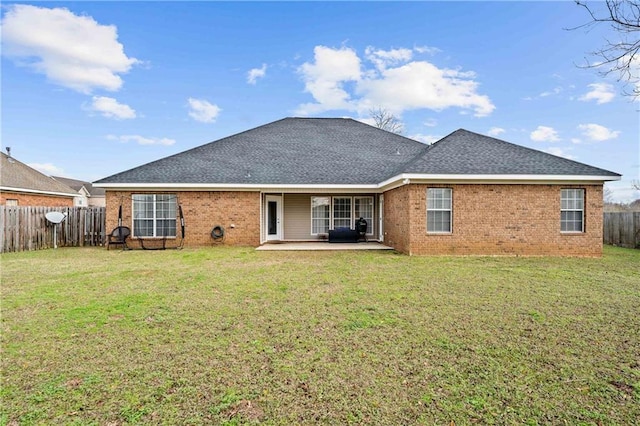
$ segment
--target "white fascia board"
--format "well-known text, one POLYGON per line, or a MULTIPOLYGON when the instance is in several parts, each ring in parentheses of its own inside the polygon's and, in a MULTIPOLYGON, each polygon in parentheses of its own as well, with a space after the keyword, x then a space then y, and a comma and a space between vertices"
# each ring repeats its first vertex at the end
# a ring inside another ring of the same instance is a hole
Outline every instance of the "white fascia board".
POLYGON ((544 175, 481 175, 451 174, 432 175, 428 174, 399 174, 378 184, 240 184, 218 183, 204 184, 196 183, 192 184, 182 183, 137 183, 125 184, 113 183, 93 184, 94 187, 114 190, 199 191, 229 191, 282 192, 297 193, 320 192, 350 193, 367 192, 383 192, 410 183, 480 183, 536 184, 563 183, 567 184, 576 183, 602 183, 606 181, 620 180, 619 176, 544 175))
POLYGON ((174 190, 193 191, 208 190, 229 191, 282 192, 357 192, 367 191, 374 192, 378 189, 378 184, 358 185, 326 184, 296 184, 292 185, 288 184, 184 184, 162 183, 155 184, 149 183, 119 184, 113 183, 105 183, 101 184, 94 184, 94 186, 106 189, 119 190, 174 190))
POLYGON ((47 195, 51 195, 68 197, 73 198, 78 196, 78 193, 67 193, 51 191, 38 190, 21 188, 8 187, 4 186, 0 186, 0 191, 16 192, 21 193, 29 193, 47 195))
POLYGON ((619 176, 602 176, 580 175, 479 175, 443 174, 439 175, 419 174, 400 174, 389 179, 379 184, 379 188, 387 190, 410 183, 472 183, 476 184, 497 183, 520 184, 536 184, 563 183, 567 184, 576 183, 602 183, 606 181, 616 181, 622 178, 619 176))

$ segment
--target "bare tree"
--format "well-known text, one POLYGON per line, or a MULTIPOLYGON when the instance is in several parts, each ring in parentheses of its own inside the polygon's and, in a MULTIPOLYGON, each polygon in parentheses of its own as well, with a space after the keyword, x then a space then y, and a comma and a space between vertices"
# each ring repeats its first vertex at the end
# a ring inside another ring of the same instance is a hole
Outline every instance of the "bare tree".
POLYGON ((632 180, 631 183, 632 187, 637 190, 640 191, 640 180, 632 180))
POLYGON ((589 53, 599 59, 593 63, 587 59, 586 68, 598 69, 601 75, 606 76, 613 74, 625 85, 624 93, 637 99, 640 95, 640 0, 607 0, 603 3, 596 1, 596 5, 607 5, 601 10, 597 10, 582 0, 575 0, 576 4, 586 10, 592 21, 571 29, 583 28, 603 24, 610 26, 616 34, 615 39, 606 39, 605 43, 601 48, 589 53), (631 91, 626 90, 630 87, 631 91))
POLYGON ((605 185, 604 187, 603 194, 603 200, 605 204, 609 204, 613 203, 613 192, 610 188, 605 185))
POLYGON ((404 125, 398 118, 386 109, 379 107, 368 110, 374 122, 375 127, 394 133, 398 134, 402 134, 403 129, 404 125))

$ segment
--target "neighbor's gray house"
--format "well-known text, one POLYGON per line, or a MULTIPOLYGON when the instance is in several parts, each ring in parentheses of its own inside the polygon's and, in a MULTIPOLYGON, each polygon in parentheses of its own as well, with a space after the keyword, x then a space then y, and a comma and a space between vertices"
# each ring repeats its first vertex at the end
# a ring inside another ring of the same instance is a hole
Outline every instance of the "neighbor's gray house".
POLYGON ((206 246, 221 241, 225 244, 256 246, 272 242, 326 240, 329 229, 352 228, 360 216, 368 222, 368 240, 377 240, 407 254, 485 254, 598 256, 602 254, 603 182, 621 179, 619 174, 461 129, 429 145, 349 119, 335 118, 286 118, 96 181, 94 186, 106 189, 107 227, 117 226, 119 213, 122 224, 132 228, 132 244, 141 239, 168 238, 182 239, 179 219, 181 210, 185 223, 184 246, 206 246), (211 230, 224 229, 224 238, 213 239, 211 230))
POLYGON ((105 207, 105 191, 101 188, 95 188, 90 182, 58 176, 53 176, 54 179, 68 186, 79 193, 74 199, 74 206, 81 207, 105 207))

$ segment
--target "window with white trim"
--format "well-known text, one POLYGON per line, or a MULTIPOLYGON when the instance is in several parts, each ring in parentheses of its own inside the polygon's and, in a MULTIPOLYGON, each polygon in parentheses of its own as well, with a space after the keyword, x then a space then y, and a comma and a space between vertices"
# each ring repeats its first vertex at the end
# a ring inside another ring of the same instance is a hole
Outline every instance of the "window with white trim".
POLYGON ((561 189, 561 232, 568 232, 580 233, 584 232, 584 189, 561 189))
POLYGON ((176 196, 172 194, 133 194, 133 233, 134 237, 176 237, 176 196))
POLYGON ((16 199, 6 199, 6 204, 4 204, 8 207, 14 206, 18 206, 18 200, 16 199))
POLYGON ((448 188, 427 188, 427 233, 452 233, 452 189, 448 188))
POLYGON ((330 226, 330 207, 331 201, 330 197, 311 197, 311 204, 312 226, 311 235, 325 234, 328 233, 330 226))
POLYGON ((350 229, 352 226, 352 216, 351 207, 352 197, 333 197, 333 225, 334 229, 345 227, 350 229))
POLYGON ((354 217, 356 220, 361 217, 367 221, 367 234, 372 235, 373 233, 374 203, 373 197, 369 196, 359 196, 354 198, 354 217))

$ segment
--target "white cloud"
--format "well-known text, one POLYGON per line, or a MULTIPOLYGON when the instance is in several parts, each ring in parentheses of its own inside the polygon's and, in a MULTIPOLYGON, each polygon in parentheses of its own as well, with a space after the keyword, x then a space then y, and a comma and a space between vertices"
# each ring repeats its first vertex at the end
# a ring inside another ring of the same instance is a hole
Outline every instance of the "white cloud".
POLYGON ((64 169, 61 168, 50 163, 28 163, 27 165, 32 168, 37 170, 46 175, 51 176, 53 175, 60 176, 65 174, 64 169))
POLYGON ((110 25, 101 25, 89 16, 78 16, 64 8, 47 8, 28 5, 9 5, 2 21, 3 55, 14 59, 18 64, 27 66, 37 72, 46 75, 49 80, 56 84, 84 93, 91 93, 94 89, 119 90, 124 82, 119 74, 127 73, 138 60, 127 56, 122 44, 118 42, 117 27, 110 25))
POLYGON ((218 115, 222 110, 218 106, 207 101, 201 99, 189 98, 188 101, 190 109, 189 116, 195 120, 200 122, 209 123, 215 122, 218 115))
POLYGON ((315 103, 304 104, 299 106, 297 113, 307 115, 332 110, 344 110, 362 113, 374 107, 382 107, 399 116, 405 110, 429 109, 438 111, 453 107, 474 111, 476 116, 487 116, 496 108, 488 97, 477 93, 478 84, 474 79, 476 73, 438 67, 428 62, 412 60, 412 50, 408 49, 377 50, 372 47, 366 48, 364 57, 372 66, 367 67, 353 49, 345 47, 335 49, 323 46, 316 46, 314 50, 314 61, 305 63, 298 69, 305 83, 305 91, 313 96, 315 103))
POLYGON ((434 135, 417 134, 413 134, 413 135, 408 136, 408 138, 419 141, 423 143, 430 144, 434 143, 442 139, 442 136, 434 135))
POLYGON ((543 97, 548 97, 548 96, 560 94, 563 90, 562 87, 556 87, 552 90, 543 92, 538 95, 538 97, 542 98, 543 97))
POLYGON ((312 114, 333 109, 355 110, 350 101, 350 96, 343 88, 343 83, 360 80, 361 75, 360 66, 360 60, 354 50, 348 48, 334 49, 323 46, 315 46, 314 51, 315 63, 304 63, 299 69, 305 83, 305 91, 311 94, 317 102, 316 104, 305 104, 298 107, 302 114, 312 114))
POLYGON ((530 136, 531 140, 538 142, 555 142, 560 140, 557 131, 551 127, 543 126, 538 126, 537 129, 531 132, 530 136))
POLYGON ((438 123, 436 119, 432 118, 428 118, 423 124, 428 127, 433 127, 437 126, 438 123))
POLYGON ((352 118, 355 120, 371 126, 375 127, 376 125, 375 119, 371 117, 368 117, 364 118, 352 118))
POLYGON ((529 101, 531 101, 551 96, 556 95, 558 95, 563 92, 564 89, 560 86, 558 86, 550 90, 549 90, 542 92, 537 95, 533 96, 529 96, 522 98, 522 100, 529 101))
POLYGON ((255 85, 257 81, 259 78, 263 78, 266 74, 267 66, 267 64, 263 64, 261 68, 254 68, 250 70, 247 74, 247 83, 250 84, 255 85))
POLYGON ((602 104, 607 103, 612 101, 615 96, 614 88, 611 84, 605 83, 594 83, 587 86, 591 88, 589 92, 577 99, 581 101, 585 101, 595 100, 597 104, 602 104))
POLYGON ((543 150, 543 151, 556 156, 565 158, 570 159, 575 159, 575 157, 571 155, 568 154, 564 149, 556 147, 552 147, 548 148, 543 150))
POLYGON ((417 52, 423 54, 421 53, 426 53, 432 55, 434 55, 441 52, 441 49, 435 47, 427 46, 417 46, 413 49, 417 52))
POLYGON ((98 112, 105 117, 117 119, 131 119, 136 118, 136 111, 127 105, 119 103, 116 99, 109 97, 93 96, 91 105, 87 108, 88 110, 98 112))
POLYGON ((487 133, 489 136, 496 137, 506 132, 506 130, 502 128, 498 127, 491 127, 487 133))
POLYGON ((478 83, 472 80, 467 79, 468 73, 447 69, 440 69, 427 61, 414 61, 398 67, 386 69, 376 78, 363 80, 357 88, 364 93, 366 101, 374 105, 384 105, 393 111, 401 112, 407 110, 427 108, 438 111, 453 107, 475 110, 475 116, 485 116, 490 114, 495 108, 487 96, 476 94, 478 83))
POLYGON ((597 142, 609 140, 617 138, 621 132, 619 131, 613 131, 603 126, 596 124, 591 123, 587 124, 581 124, 576 127, 583 133, 581 134, 592 141, 597 141, 597 142))
POLYGON ((159 145, 170 146, 176 143, 175 139, 163 138, 151 138, 145 137, 138 135, 122 135, 118 136, 112 135, 108 135, 107 139, 124 143, 134 142, 140 145, 159 145))
POLYGON ((575 144, 579 144, 582 143, 581 139, 577 138, 571 138, 571 142, 575 144))
POLYGON ((376 66, 379 70, 384 70, 389 66, 396 65, 410 61, 413 55, 413 50, 404 48, 398 49, 392 49, 387 51, 374 48, 370 46, 365 49, 365 57, 376 66))

